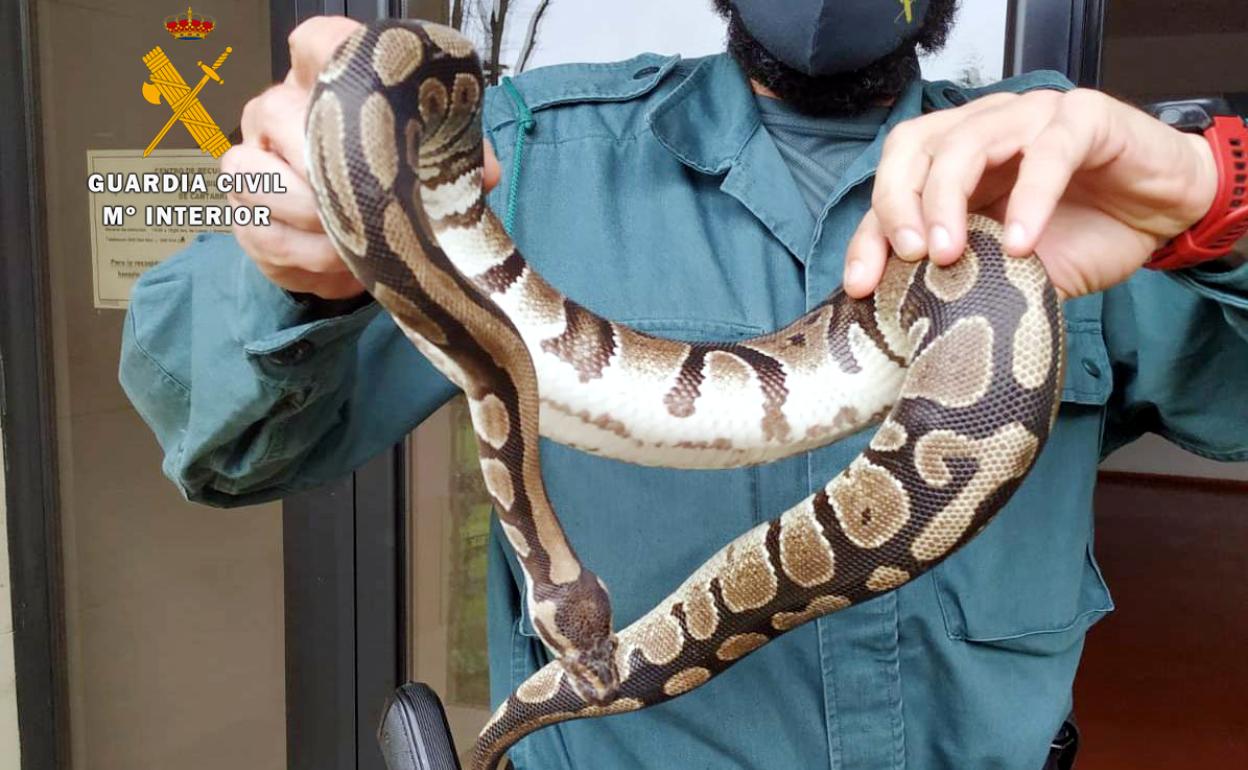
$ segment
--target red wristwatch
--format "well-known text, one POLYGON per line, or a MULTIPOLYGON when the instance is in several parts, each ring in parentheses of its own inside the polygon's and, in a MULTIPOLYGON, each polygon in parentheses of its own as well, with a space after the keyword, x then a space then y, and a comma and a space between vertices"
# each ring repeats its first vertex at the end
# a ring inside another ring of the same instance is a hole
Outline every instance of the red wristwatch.
POLYGON ((1155 270, 1176 270, 1223 257, 1232 251, 1236 242, 1248 233, 1248 124, 1243 117, 1233 114, 1224 99, 1198 99, 1154 104, 1145 109, 1160 120, 1182 131, 1203 134, 1213 149, 1218 172, 1219 188, 1209 213, 1192 227, 1177 236, 1156 252, 1144 266, 1155 270))

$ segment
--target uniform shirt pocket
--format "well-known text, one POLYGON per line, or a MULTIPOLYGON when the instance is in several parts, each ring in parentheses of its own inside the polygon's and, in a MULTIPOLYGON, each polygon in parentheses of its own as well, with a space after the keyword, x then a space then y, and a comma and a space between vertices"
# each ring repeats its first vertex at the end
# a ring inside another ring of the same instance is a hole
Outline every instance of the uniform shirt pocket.
POLYGON ((1035 654, 1057 654, 1081 642, 1088 628, 1113 609, 1113 603, 1092 550, 1092 499, 1106 404, 1112 390, 1111 372, 1099 319, 1099 296, 1067 303, 1067 374, 1057 423, 1032 472, 997 518, 973 541, 931 572, 946 631, 951 639, 1035 654))

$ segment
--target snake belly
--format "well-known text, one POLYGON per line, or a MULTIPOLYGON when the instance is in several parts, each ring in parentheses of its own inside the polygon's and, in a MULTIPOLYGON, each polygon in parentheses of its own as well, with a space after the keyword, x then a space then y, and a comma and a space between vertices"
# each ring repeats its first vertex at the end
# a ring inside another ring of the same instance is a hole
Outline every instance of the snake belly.
POLYGON ((343 259, 416 347, 467 395, 488 491, 525 576, 526 599, 536 631, 557 658, 526 681, 501 705, 476 741, 471 768, 496 768, 510 746, 537 729, 556 722, 635 711, 687 693, 793 627, 890 591, 930 569, 978 533, 1006 503, 1036 460, 1056 417, 1064 363, 1064 329, 1058 297, 1038 259, 1006 257, 997 222, 972 215, 965 256, 948 268, 890 258, 875 296, 856 301, 839 292, 778 332, 732 343, 686 343, 654 337, 600 317, 557 292, 526 262, 485 203, 482 191, 481 72, 471 44, 450 28, 408 20, 376 22, 346 40, 320 76, 308 117, 308 165, 323 224, 343 259), (829 443, 878 421, 879 427, 866 450, 843 471, 796 506, 728 543, 657 606, 615 634, 607 591, 569 544, 542 484, 537 442, 539 435, 617 459, 678 467, 729 467, 769 461, 829 443))

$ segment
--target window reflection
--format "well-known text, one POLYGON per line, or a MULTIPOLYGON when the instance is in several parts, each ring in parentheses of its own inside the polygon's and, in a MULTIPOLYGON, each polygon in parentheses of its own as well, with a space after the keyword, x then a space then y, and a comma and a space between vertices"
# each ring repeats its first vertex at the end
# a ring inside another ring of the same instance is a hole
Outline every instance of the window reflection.
POLYGON ((429 684, 442 697, 457 746, 463 751, 471 749, 474 738, 489 717, 489 687, 486 630, 486 573, 492 508, 479 471, 475 439, 464 398, 460 395, 428 419, 409 438, 409 598, 409 678, 429 684))
POLYGON ((449 590, 451 595, 448 637, 449 660, 447 700, 457 704, 488 707, 489 703, 485 592, 486 586, 487 550, 492 506, 479 469, 477 445, 465 399, 461 395, 450 404, 452 474, 451 478, 449 590))

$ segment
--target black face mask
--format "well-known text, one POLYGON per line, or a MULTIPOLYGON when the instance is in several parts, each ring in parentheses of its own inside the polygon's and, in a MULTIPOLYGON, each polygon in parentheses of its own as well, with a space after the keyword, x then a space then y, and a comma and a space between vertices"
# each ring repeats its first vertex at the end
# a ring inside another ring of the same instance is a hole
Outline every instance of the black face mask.
MULTIPOLYGON (((714 0, 715 7, 728 21, 728 50, 749 77, 767 88, 796 109, 814 115, 853 115, 896 98, 919 73, 916 47, 928 52, 939 50, 944 44, 956 10, 957 0, 928 0, 912 3, 913 18, 922 22, 904 26, 908 33, 899 40, 882 33, 870 41, 856 30, 824 26, 822 39, 807 46, 807 52, 833 51, 836 40, 843 38, 850 40, 839 52, 808 57, 807 61, 824 61, 824 67, 863 62, 850 69, 821 74, 813 74, 788 62, 800 60, 792 52, 801 48, 800 37, 788 36, 783 40, 772 34, 773 44, 790 52, 782 56, 758 38, 743 16, 745 7, 750 6, 754 16, 770 8, 789 12, 798 7, 817 12, 831 4, 814 0, 782 0, 772 3, 761 0, 714 0)), ((842 5, 856 7, 870 6, 879 9, 880 20, 876 27, 883 27, 883 6, 895 7, 901 14, 898 25, 905 20, 903 4, 882 0, 853 0, 842 5)), ((770 19, 764 26, 775 27, 770 19)))
POLYGON ((793 69, 810 76, 829 76, 859 69, 891 53, 906 39, 914 36, 922 27, 929 10, 929 0, 731 0, 732 6, 753 38, 777 58, 793 69))

